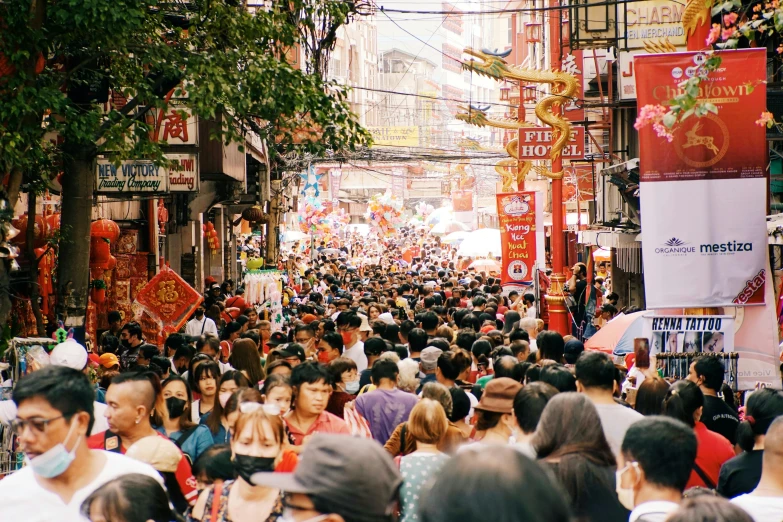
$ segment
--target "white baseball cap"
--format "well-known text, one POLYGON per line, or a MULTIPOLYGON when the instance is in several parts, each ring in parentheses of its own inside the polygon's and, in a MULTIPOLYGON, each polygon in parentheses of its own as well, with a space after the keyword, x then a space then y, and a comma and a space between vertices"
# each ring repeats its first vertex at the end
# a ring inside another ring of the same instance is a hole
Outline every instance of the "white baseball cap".
POLYGON ((81 371, 87 366, 88 356, 86 349, 73 339, 68 339, 64 342, 59 344, 51 351, 49 359, 51 364, 72 368, 81 371))

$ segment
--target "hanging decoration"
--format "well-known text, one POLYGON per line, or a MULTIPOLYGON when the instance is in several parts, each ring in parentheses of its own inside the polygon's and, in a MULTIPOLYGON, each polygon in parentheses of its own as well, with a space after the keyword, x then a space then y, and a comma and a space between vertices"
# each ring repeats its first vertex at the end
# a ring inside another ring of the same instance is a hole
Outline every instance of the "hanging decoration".
POLYGON ((320 195, 319 183, 323 174, 316 174, 314 166, 310 165, 306 171, 299 174, 304 183, 300 194, 305 197, 309 197, 318 198, 320 195))
POLYGON ((164 205, 163 197, 158 199, 157 211, 159 231, 160 235, 165 235, 165 226, 168 221, 169 217, 168 211, 164 205))
POLYGON ((150 280, 137 294, 133 306, 139 307, 140 317, 143 311, 159 324, 164 334, 174 333, 181 328, 203 300, 201 294, 195 290, 174 271, 165 266, 161 271, 150 280))
POLYGON ((220 247, 218 233, 214 226, 211 222, 208 222, 203 225, 203 235, 208 247, 213 255, 218 252, 220 247))
POLYGON ((309 234, 323 239, 328 242, 339 231, 340 227, 347 225, 350 221, 350 216, 342 209, 330 212, 318 199, 310 197, 304 200, 304 204, 300 204, 300 208, 298 218, 300 229, 303 233, 309 234))
POLYGON ((108 271, 116 262, 111 254, 111 244, 117 241, 120 236, 120 229, 116 222, 108 219, 100 219, 93 222, 90 229, 90 238, 91 242, 90 249, 90 268, 100 268, 108 271))
POLYGON ((403 215, 403 204, 401 200, 392 195, 389 189, 383 194, 376 194, 368 201, 368 209, 365 215, 371 225, 376 227, 382 231, 385 236, 391 235, 404 224, 403 215))

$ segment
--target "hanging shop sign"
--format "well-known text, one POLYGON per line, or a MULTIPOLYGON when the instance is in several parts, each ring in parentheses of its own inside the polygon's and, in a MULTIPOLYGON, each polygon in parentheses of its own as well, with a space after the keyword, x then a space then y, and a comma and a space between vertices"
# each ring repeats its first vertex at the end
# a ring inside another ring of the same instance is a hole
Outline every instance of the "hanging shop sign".
MULTIPOLYGON (((769 276, 766 266, 767 251, 766 208, 768 179, 765 128, 754 123, 766 108, 766 53, 763 48, 721 52, 722 65, 701 84, 699 97, 702 102, 715 104, 719 111, 700 118, 693 116, 683 121, 670 142, 648 125, 639 130, 641 223, 644 236, 642 244, 647 308, 708 307, 764 304, 764 288, 769 276)), ((681 83, 696 74, 708 56, 694 52, 635 56, 638 107, 662 105, 681 92, 681 83)))
POLYGON ((650 0, 629 2, 625 4, 625 37, 627 49, 643 49, 646 42, 656 43, 667 41, 675 46, 686 46, 686 36, 682 21, 682 17, 686 3, 673 0, 650 0))
MULTIPOLYGON (((538 127, 534 128, 524 128, 519 130, 519 160, 544 160, 549 159, 550 152, 552 145, 552 138, 553 132, 550 127, 538 127)), ((562 155, 562 159, 577 160, 584 159, 585 155, 585 132, 584 127, 578 126, 572 126, 572 133, 568 144, 563 148, 562 155)))
POLYGON ((642 336, 650 339, 650 353, 654 355, 660 353, 726 353, 734 351, 734 318, 730 316, 719 315, 701 316, 681 316, 677 315, 655 316, 645 316, 642 336))
POLYGON ((163 193, 168 192, 169 173, 167 168, 158 166, 147 160, 130 160, 124 161, 118 166, 113 165, 108 159, 98 159, 96 169, 95 191, 99 193, 163 193))
POLYGON ((402 169, 392 169, 392 174, 391 186, 392 196, 400 200, 404 200, 405 178, 405 171, 402 169))
MULTIPOLYGON (((583 85, 584 79, 584 54, 582 50, 573 50, 563 58, 562 62, 561 71, 567 73, 571 74, 576 78, 579 85, 583 85)), ((585 111, 583 107, 583 100, 573 99, 563 106, 564 117, 572 122, 580 122, 586 120, 585 111)))
POLYGON ((382 146, 408 146, 413 147, 419 145, 419 127, 414 126, 400 127, 368 127, 367 129, 371 134, 373 138, 373 145, 382 146))
POLYGON ((593 164, 573 164, 564 168, 564 173, 563 198, 565 202, 575 201, 578 195, 579 202, 587 202, 595 200, 595 186, 593 164))
POLYGON ((197 145, 198 141, 197 122, 198 118, 191 110, 182 106, 178 105, 176 101, 172 101, 167 107, 165 111, 161 109, 154 109, 150 111, 150 115, 148 123, 152 125, 150 136, 151 141, 158 142, 166 142, 167 145, 197 145))
POLYGON ((168 183, 170 192, 198 192, 199 188, 198 155, 194 154, 166 154, 165 157, 172 162, 168 170, 168 183))
POLYGON ((502 259, 501 284, 504 288, 508 286, 529 286, 533 284, 537 259, 544 259, 543 248, 543 221, 541 192, 527 192, 501 193, 497 194, 497 209, 500 227, 502 259))

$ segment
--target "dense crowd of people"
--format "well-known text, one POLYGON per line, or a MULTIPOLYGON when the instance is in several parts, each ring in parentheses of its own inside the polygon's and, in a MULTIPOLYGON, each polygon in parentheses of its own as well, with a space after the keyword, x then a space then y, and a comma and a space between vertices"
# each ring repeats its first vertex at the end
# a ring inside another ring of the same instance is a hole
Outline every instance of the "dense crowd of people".
MULTIPOLYGON (((163 347, 145 342, 140 325, 112 312, 95 354, 71 339, 57 345, 45 359, 36 358, 14 386, 12 400, 0 402, 0 420, 14 432, 27 465, 0 479, 1 520, 122 522, 221 521, 339 522, 412 521, 778 522, 783 516, 783 393, 766 388, 748 395, 741 412, 723 381, 724 367, 709 355, 696 359, 686 380, 668 382, 657 375, 647 353, 637 352, 624 367, 602 352, 585 350, 580 339, 544 329, 533 293, 502 293, 498 278, 472 269, 437 242, 429 246, 390 245, 385 255, 373 255, 355 244, 330 257, 320 252, 291 258, 286 285, 286 326, 279 331, 229 282, 207 281, 204 302, 180 333, 168 336, 163 347)), ((583 265, 578 265, 569 287, 585 291, 583 265)), ((606 290, 608 321, 618 311, 606 290)))

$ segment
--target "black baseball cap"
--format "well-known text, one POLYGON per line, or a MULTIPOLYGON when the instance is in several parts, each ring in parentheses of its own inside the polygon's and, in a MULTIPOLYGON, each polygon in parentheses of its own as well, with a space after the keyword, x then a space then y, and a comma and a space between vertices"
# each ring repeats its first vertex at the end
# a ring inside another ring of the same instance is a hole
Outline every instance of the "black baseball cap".
POLYGON ((304 448, 295 472, 291 473, 269 472, 256 473, 250 478, 253 485, 275 488, 290 493, 299 493, 317 497, 324 514, 336 513, 347 520, 372 522, 385 519, 394 512, 396 505, 396 495, 402 481, 400 474, 390 455, 374 439, 350 438, 346 435, 326 434, 315 434, 304 448))
POLYGON ((267 346, 277 346, 283 344, 288 344, 288 339, 284 333, 280 332, 275 332, 271 334, 270 338, 267 342, 267 346))

